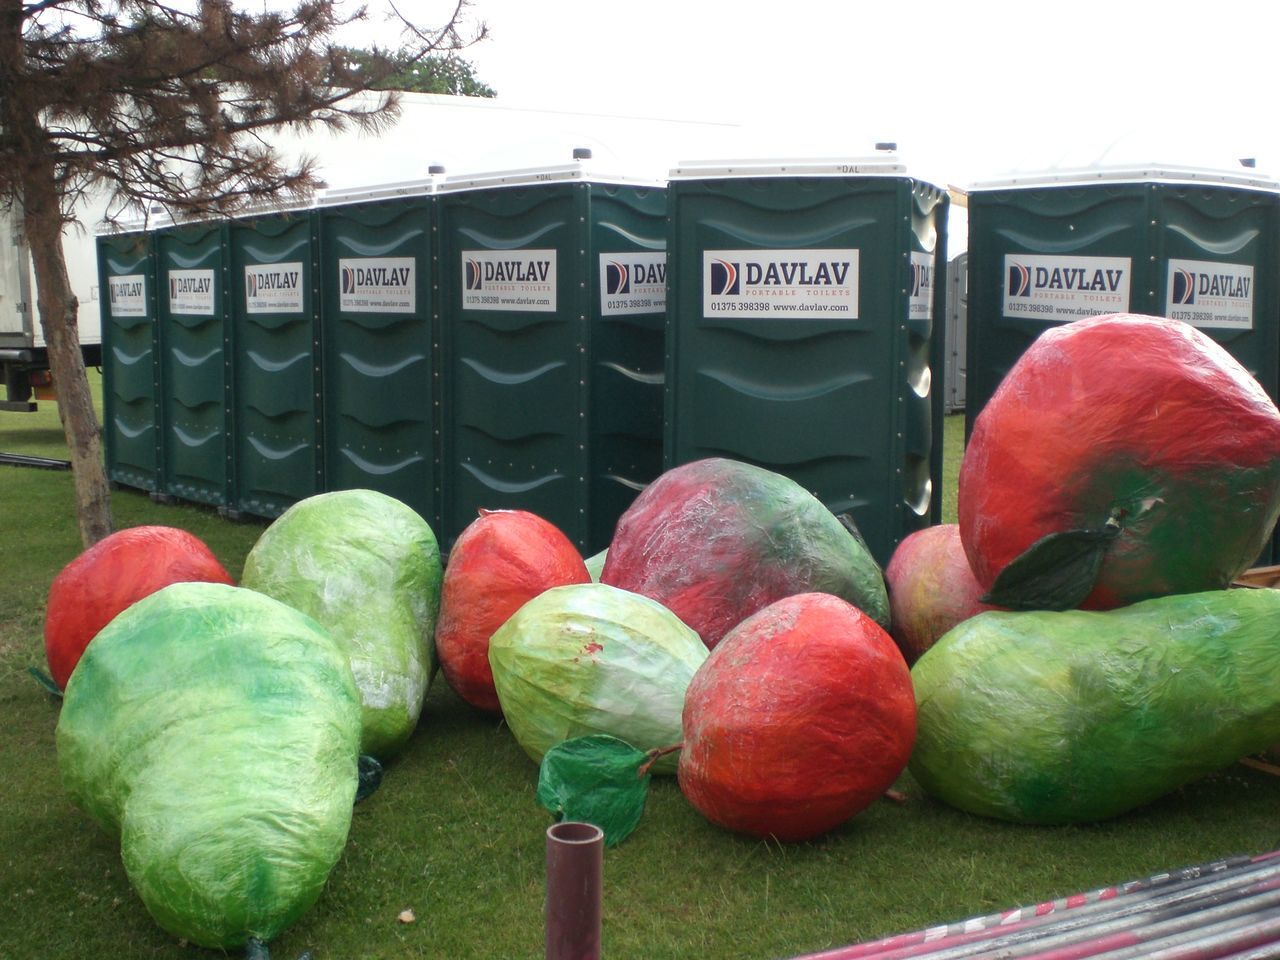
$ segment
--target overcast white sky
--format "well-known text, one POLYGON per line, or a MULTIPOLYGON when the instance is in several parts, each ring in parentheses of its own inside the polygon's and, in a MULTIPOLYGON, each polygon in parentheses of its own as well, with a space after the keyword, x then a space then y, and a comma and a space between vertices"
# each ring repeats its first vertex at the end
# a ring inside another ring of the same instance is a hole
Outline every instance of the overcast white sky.
POLYGON ((931 179, 961 184, 1018 169, 1123 161, 1235 166, 1238 157, 1256 156, 1261 170, 1280 172, 1280 73, 1276 55, 1280 7, 1267 0, 1151 3, 1128 0, 998 0, 991 2, 788 0, 771 4, 738 0, 476 0, 469 14, 488 22, 491 38, 466 52, 480 76, 508 103, 556 109, 735 122, 754 129, 761 154, 782 157, 866 155, 876 140, 896 140, 904 159, 931 179))

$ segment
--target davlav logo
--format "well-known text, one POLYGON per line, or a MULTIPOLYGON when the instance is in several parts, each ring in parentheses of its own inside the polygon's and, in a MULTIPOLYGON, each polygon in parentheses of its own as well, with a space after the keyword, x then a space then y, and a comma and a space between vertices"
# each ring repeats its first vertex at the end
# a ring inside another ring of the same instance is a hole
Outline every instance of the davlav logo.
POLYGON ((666 281, 666 269, 665 254, 641 254, 631 261, 609 260, 605 265, 606 294, 611 295, 625 295, 644 287, 662 287, 666 281))
POLYGON ((741 294, 741 290, 739 277, 741 270, 740 263, 719 259, 713 259, 710 265, 710 292, 712 296, 735 296, 741 294))
POLYGON ((256 298, 258 294, 258 275, 254 272, 247 273, 247 293, 250 298, 256 298))
POLYGON ((143 283, 141 278, 120 278, 111 280, 109 284, 109 295, 112 303, 143 297, 143 283))
POLYGON ((198 295, 210 293, 212 281, 212 276, 184 276, 170 275, 170 293, 172 298, 176 299, 185 294, 194 294, 198 295))
POLYGON ((1251 297, 1252 274, 1251 267, 1247 274, 1230 264, 1224 264, 1217 268, 1196 270, 1181 268, 1171 270, 1172 284, 1172 303, 1178 305, 1193 305, 1197 303, 1197 297, 1230 300, 1247 300, 1251 297))
POLYGON ((712 259, 710 265, 710 291, 713 296, 742 295, 744 289, 823 287, 836 287, 845 285, 850 269, 850 261, 830 260, 816 260, 812 257, 792 259, 768 259, 733 261, 722 259, 712 259))
POLYGON ((1044 262, 1032 266, 1016 261, 1009 261, 1008 280, 1009 295, 1015 297, 1030 297, 1034 291, 1048 290, 1055 291, 1100 292, 1114 293, 1120 290, 1126 271, 1123 267, 1111 267, 1084 265, 1064 259, 1062 263, 1044 262))
POLYGON ((465 285, 467 290, 483 290, 487 284, 499 283, 512 284, 528 284, 547 283, 551 275, 552 259, 520 254, 518 258, 468 258, 465 262, 466 270, 465 285))
POLYGON ((1007 288, 1010 296, 1017 297, 1029 297, 1031 292, 1031 273, 1026 265, 1016 262, 1010 262, 1009 267, 1007 288))
POLYGON ((343 266, 341 272, 343 293, 355 293, 364 288, 404 288, 410 283, 410 268, 406 266, 396 266, 378 265, 365 267, 343 266))
POLYGON ((912 280, 911 285, 911 297, 919 297, 926 296, 933 287, 933 267, 931 263, 913 261, 911 265, 912 280))
POLYGON ((606 293, 610 295, 617 295, 630 293, 631 289, 630 280, 630 270, 626 264, 611 260, 606 266, 606 293))

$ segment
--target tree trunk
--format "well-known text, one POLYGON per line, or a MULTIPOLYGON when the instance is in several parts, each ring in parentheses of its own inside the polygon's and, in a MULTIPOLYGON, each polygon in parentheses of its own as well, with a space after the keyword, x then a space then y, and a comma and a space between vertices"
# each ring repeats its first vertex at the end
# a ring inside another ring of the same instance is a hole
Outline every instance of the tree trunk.
POLYGON ((37 286, 37 304, 57 396, 58 410, 69 450, 74 480, 79 530, 86 549, 112 532, 110 493, 101 452, 100 432, 81 350, 78 326, 78 302, 70 283, 61 237, 62 221, 59 199, 51 174, 32 169, 25 178, 24 226, 37 286))

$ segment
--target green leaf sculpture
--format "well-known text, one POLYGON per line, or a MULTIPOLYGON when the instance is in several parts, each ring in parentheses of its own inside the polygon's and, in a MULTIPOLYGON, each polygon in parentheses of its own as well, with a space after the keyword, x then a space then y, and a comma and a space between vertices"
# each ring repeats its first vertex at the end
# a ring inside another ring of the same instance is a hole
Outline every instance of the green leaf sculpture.
POLYGON ((606 735, 591 735, 561 742, 547 751, 542 760, 536 796, 538 803, 559 819, 591 823, 603 830, 605 847, 613 847, 625 840, 636 828, 643 813, 651 776, 646 767, 649 755, 619 739, 606 735))

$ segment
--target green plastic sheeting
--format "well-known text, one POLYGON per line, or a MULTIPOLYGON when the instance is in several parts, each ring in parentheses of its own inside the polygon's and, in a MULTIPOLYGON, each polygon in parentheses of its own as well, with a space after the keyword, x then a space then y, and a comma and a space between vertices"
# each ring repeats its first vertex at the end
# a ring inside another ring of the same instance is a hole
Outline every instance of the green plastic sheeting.
POLYGON ((605 847, 613 847, 625 840, 636 828, 642 816, 651 776, 647 770, 642 776, 639 771, 647 760, 647 754, 616 738, 605 735, 593 735, 563 742, 551 748, 544 756, 541 764, 536 796, 537 802, 560 820, 591 823, 603 830, 605 847))
POLYGON ((1239 589, 1157 598, 1108 612, 988 612, 958 625, 922 656, 911 672, 918 705, 918 734, 909 769, 928 793, 968 812, 1019 822, 1058 823, 1094 821, 1126 812, 1280 740, 1280 591, 1239 589))
POLYGON ((64 784, 73 801, 119 839, 128 877, 157 923, 178 937, 209 948, 236 948, 251 938, 268 942, 312 905, 346 844, 356 786, 361 702, 344 652, 317 623, 285 605, 250 591, 218 584, 186 583, 169 586, 127 609, 94 638, 69 680, 57 730, 58 762, 64 784))
POLYGON ((438 543, 429 525, 411 508, 389 496, 370 490, 348 490, 312 496, 287 509, 262 535, 246 559, 241 585, 278 599, 317 619, 347 651, 363 702, 362 752, 383 761, 401 749, 416 727, 425 694, 436 667, 433 634, 439 607, 442 573, 438 543))
MULTIPOLYGON (((589 583, 552 588, 526 603, 490 638, 489 657, 504 718, 520 745, 536 763, 553 746, 565 740, 595 734, 610 734, 644 751, 668 747, 682 740, 681 715, 687 684, 709 653, 697 634, 658 602, 605 584, 589 583)), ((655 765, 654 773, 675 773, 676 760, 669 756, 655 765)))

